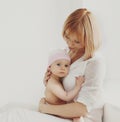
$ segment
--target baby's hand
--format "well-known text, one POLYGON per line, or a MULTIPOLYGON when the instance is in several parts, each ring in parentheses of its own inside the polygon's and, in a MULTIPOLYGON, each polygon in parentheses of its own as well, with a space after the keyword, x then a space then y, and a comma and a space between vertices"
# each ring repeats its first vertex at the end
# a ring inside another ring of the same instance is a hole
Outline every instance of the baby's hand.
POLYGON ((84 76, 79 76, 74 78, 76 78, 76 85, 75 83, 76 87, 82 88, 81 87, 85 80, 84 76))

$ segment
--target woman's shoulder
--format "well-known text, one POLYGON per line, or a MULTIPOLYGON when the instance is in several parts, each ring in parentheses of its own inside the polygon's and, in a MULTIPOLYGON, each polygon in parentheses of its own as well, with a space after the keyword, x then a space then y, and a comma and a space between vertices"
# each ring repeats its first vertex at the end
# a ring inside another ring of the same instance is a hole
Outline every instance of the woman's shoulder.
POLYGON ((93 57, 87 60, 87 64, 90 65, 94 66, 92 67, 98 66, 96 67, 101 66, 105 66, 105 61, 104 56, 100 53, 96 53, 93 57))
POLYGON ((105 62, 104 59, 104 55, 103 57, 102 53, 96 52, 98 53, 95 53, 93 57, 87 60, 87 62, 105 62))
POLYGON ((92 77, 95 77, 99 79, 104 78, 106 71, 106 64, 104 60, 104 57, 100 54, 95 54, 92 58, 88 59, 86 66, 86 71, 85 69, 86 74, 87 74, 92 77))

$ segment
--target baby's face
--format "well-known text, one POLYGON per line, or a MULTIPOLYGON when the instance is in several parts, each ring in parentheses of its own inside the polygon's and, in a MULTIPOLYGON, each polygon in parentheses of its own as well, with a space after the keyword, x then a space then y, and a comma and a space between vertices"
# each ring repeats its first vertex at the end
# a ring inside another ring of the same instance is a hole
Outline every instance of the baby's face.
POLYGON ((55 75, 59 77, 64 77, 68 74, 70 66, 70 61, 63 59, 62 59, 55 61, 51 66, 51 72, 55 75))

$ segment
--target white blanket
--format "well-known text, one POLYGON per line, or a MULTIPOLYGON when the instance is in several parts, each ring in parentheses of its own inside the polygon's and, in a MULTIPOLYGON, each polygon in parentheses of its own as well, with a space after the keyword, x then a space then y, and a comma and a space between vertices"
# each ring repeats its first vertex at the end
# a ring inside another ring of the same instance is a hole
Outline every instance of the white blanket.
POLYGON ((11 109, 4 112, 0 112, 0 122, 51 122, 49 121, 56 122, 72 122, 72 120, 60 118, 58 117, 46 114, 43 114, 39 112, 34 111, 21 108, 13 108, 15 109, 11 109))

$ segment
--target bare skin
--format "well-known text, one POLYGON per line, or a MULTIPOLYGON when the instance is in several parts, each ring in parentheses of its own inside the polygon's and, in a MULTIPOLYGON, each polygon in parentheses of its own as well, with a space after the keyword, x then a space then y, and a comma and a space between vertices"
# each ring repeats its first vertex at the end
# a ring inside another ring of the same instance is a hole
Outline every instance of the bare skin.
POLYGON ((41 111, 40 112, 48 114, 50 114, 62 117, 63 118, 73 119, 74 118, 84 116, 88 113, 87 112, 86 106, 81 103, 76 102, 59 105, 55 105, 45 104, 46 103, 44 98, 43 97, 40 101, 40 106, 39 106, 41 111), (82 109, 79 109, 80 108, 82 109))
POLYGON ((47 102, 47 103, 56 105, 63 104, 72 100, 77 96, 81 88, 83 83, 84 83, 84 77, 81 76, 77 77, 76 76, 75 85, 73 89, 69 91, 65 91, 64 87, 63 86, 61 77, 62 78, 63 78, 68 75, 70 66, 70 61, 69 61, 65 59, 61 59, 54 61, 50 66, 51 76, 46 85, 45 94, 45 99, 47 102))

